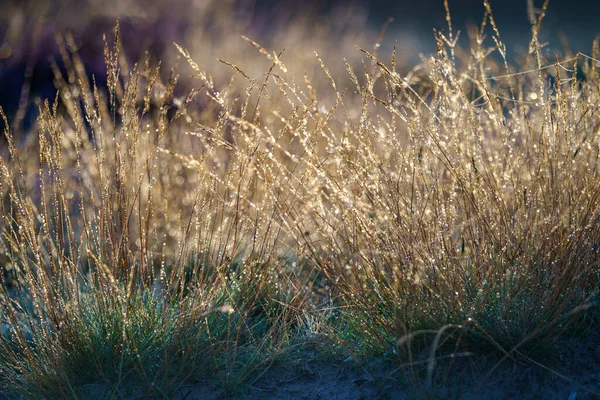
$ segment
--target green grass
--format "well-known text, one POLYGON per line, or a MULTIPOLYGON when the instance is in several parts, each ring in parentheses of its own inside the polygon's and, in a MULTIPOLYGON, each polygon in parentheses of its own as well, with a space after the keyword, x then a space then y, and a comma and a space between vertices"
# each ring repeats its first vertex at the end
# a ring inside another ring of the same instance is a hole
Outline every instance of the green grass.
POLYGON ((579 338, 598 327, 597 301, 600 266, 600 131, 597 41, 590 56, 580 54, 546 61, 538 36, 543 13, 533 27, 529 53, 523 54, 517 67, 509 63, 488 2, 483 22, 468 52, 454 44, 452 28, 437 37, 438 51, 412 69, 398 66, 394 50, 389 63, 372 51, 357 49, 364 65, 347 63, 347 74, 334 74, 317 54, 313 63, 321 69, 309 77, 285 66, 294 49, 271 53, 250 40, 238 40, 258 51, 253 59, 223 61, 218 74, 228 74, 229 84, 218 84, 179 46, 198 83, 186 95, 176 95, 177 72, 163 83, 161 68, 144 62, 127 67, 116 26, 113 45, 106 44, 107 88, 89 81, 76 53, 65 51, 68 77, 55 70, 60 97, 40 105, 38 124, 25 140, 16 140, 3 113, 7 148, 0 161, 2 285, 0 381, 4 392, 34 398, 85 398, 90 384, 104 385, 106 398, 149 395, 170 398, 188 382, 217 382, 230 393, 239 393, 269 368, 295 358, 301 346, 315 346, 325 359, 350 355, 365 365, 380 359, 419 393, 432 393, 442 367, 486 356, 498 361, 487 370, 491 372, 506 360, 559 371, 560 338, 579 338), (262 62, 266 70, 250 75, 262 62))

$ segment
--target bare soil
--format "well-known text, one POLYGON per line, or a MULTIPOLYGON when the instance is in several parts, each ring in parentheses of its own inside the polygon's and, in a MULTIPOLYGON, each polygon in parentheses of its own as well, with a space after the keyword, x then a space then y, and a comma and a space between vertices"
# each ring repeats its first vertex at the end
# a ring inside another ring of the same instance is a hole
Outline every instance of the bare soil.
MULTIPOLYGON (((382 360, 376 360, 368 364, 360 364, 349 358, 321 360, 314 351, 307 350, 290 360, 273 365, 268 369, 251 377, 244 386, 228 392, 215 381, 190 383, 181 387, 172 400, 263 399, 299 400, 372 399, 402 400, 407 399, 466 399, 471 400, 532 399, 558 399, 571 400, 600 399, 600 332, 594 332, 582 341, 570 339, 562 341, 560 354, 554 355, 558 365, 546 366, 507 361, 497 365, 500 358, 472 357, 439 362, 436 366, 431 385, 428 389, 425 384, 426 365, 419 371, 413 370, 419 378, 410 380, 411 369, 404 370, 382 360)), ((150 395, 151 391, 140 388, 123 388, 114 394, 106 384, 89 384, 80 391, 82 399, 158 399, 162 397, 150 395)), ((10 399, 0 396, 0 400, 10 399)))
POLYGON ((281 366, 271 369, 242 393, 228 394, 216 387, 191 385, 181 388, 178 400, 220 399, 224 398, 241 399, 323 400, 328 399, 388 399, 392 400, 411 399, 459 399, 482 400, 521 399, 562 399, 567 400, 596 399, 600 398, 600 357, 585 357, 562 374, 564 378, 559 377, 539 367, 528 367, 506 363, 491 374, 467 368, 448 375, 445 370, 438 373, 431 389, 425 389, 423 385, 416 386, 408 382, 405 374, 397 371, 389 370, 386 377, 381 368, 373 367, 364 368, 353 363, 330 363, 319 361, 309 361, 281 366))

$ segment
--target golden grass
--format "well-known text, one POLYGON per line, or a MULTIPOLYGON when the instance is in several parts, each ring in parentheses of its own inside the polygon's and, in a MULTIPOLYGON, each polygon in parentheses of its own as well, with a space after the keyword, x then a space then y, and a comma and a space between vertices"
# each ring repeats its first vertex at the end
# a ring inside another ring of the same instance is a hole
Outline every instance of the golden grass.
POLYGON ((450 21, 447 34, 437 33, 438 51, 408 72, 398 71, 395 50, 388 63, 371 51, 355 48, 363 63, 346 62, 346 72, 332 71, 317 52, 308 67, 300 62, 293 48, 271 52, 249 39, 233 38, 257 54, 238 64, 234 58, 219 61, 217 82, 184 48, 177 46, 199 83, 184 96, 176 96, 177 72, 163 83, 160 70, 148 61, 128 67, 123 58, 117 24, 112 45, 106 44, 107 88, 90 82, 76 53, 63 52, 68 76, 55 69, 60 98, 41 104, 35 139, 18 144, 4 120, 8 151, 1 159, 2 251, 5 258, 2 319, 5 324, 0 372, 9 389, 31 396, 68 397, 77 394, 77 385, 98 380, 108 382, 116 393, 130 374, 160 395, 171 393, 186 379, 216 372, 233 386, 287 351, 297 336, 320 320, 335 339, 357 356, 388 353, 403 366, 425 366, 425 383, 430 385, 437 358, 452 353, 500 352, 507 359, 538 357, 562 335, 573 334, 596 302, 598 284, 600 232, 598 43, 590 54, 545 60, 538 38, 543 12, 533 24, 530 49, 517 67, 511 66, 487 0, 485 17, 468 51, 458 48, 450 21), (82 379, 66 366, 75 363, 91 372, 82 379), (209 354, 215 362, 211 368, 199 363, 209 354), (183 370, 182 363, 191 363, 197 370, 183 370))

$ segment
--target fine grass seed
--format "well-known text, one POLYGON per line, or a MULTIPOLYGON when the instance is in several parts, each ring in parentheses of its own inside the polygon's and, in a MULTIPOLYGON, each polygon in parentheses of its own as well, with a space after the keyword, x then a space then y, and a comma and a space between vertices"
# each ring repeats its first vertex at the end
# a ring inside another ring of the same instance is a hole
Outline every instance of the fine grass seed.
POLYGON ((68 71, 54 68, 58 97, 40 102, 37 125, 25 137, 15 137, 1 108, 5 141, 0 160, 2 295, 0 379, 3 394, 17 398, 174 398, 185 385, 214 385, 227 394, 247 394, 268 371, 305 358, 357 363, 373 378, 382 389, 390 378, 414 398, 457 397, 489 380, 507 364, 524 366, 573 383, 564 371, 578 355, 567 350, 565 343, 585 343, 598 329, 597 301, 600 266, 600 90, 598 41, 590 53, 548 58, 538 37, 546 5, 533 20, 529 51, 510 63, 488 1, 484 1, 485 15, 467 50, 459 47, 448 12, 448 30, 436 32, 437 51, 413 68, 398 65, 395 49, 391 55, 357 47, 344 73, 334 73, 317 52, 309 75, 285 66, 294 49, 269 51, 249 38, 231 38, 232 45, 254 48, 254 59, 221 61, 219 84, 184 47, 176 47, 193 72, 194 88, 178 87, 179 73, 145 59, 131 66, 125 59, 118 25, 105 43, 106 87, 89 78, 74 46, 65 46, 61 53, 68 71), (464 374, 477 369, 480 381, 465 381, 464 374))

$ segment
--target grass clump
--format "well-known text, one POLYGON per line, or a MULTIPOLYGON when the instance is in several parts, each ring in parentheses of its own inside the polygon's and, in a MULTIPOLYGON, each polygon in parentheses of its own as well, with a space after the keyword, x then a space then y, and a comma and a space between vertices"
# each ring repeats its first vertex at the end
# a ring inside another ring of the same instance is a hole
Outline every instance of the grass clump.
POLYGON ((322 70, 314 76, 296 74, 284 64, 287 52, 270 52, 248 38, 244 38, 269 64, 263 76, 250 76, 245 65, 222 60, 221 66, 232 74, 228 83, 220 87, 187 50, 177 46, 200 84, 183 95, 177 89, 178 75, 172 70, 166 83, 148 61, 129 68, 122 58, 117 24, 113 46, 105 45, 108 83, 104 90, 88 80, 77 54, 63 51, 67 77, 55 66, 55 79, 61 97, 41 105, 37 129, 19 144, 4 121, 8 150, 1 160, 2 252, 5 257, 2 318, 5 323, 0 374, 7 389, 32 397, 65 398, 79 395, 84 385, 102 382, 113 396, 131 389, 169 398, 186 382, 211 377, 233 392, 303 340, 325 333, 359 360, 383 355, 417 382, 432 387, 436 365, 446 359, 494 353, 501 359, 544 365, 561 337, 579 335, 594 315, 599 273, 600 215, 597 42, 590 56, 579 54, 547 61, 538 38, 544 11, 533 21, 530 48, 516 68, 510 64, 488 2, 484 1, 485 15, 468 52, 458 47, 448 11, 449 31, 435 35, 439 49, 412 70, 399 68, 394 50, 388 64, 373 51, 363 50, 363 72, 346 62, 347 76, 336 77, 317 53, 314 61, 322 70), (483 37, 491 30, 492 46, 483 37))
POLYGON ((541 348, 550 353, 558 336, 573 331, 579 319, 597 300, 598 280, 599 201, 598 166, 597 123, 593 117, 597 95, 594 82, 597 77, 595 58, 579 54, 564 61, 544 59, 537 39, 543 12, 535 22, 529 54, 524 56, 520 71, 510 66, 488 3, 484 2, 487 12, 468 55, 458 49, 450 33, 437 35, 438 53, 424 59, 419 72, 402 76, 395 70, 393 57, 390 66, 365 51, 374 68, 355 89, 364 99, 360 118, 356 124, 347 123, 332 157, 336 170, 314 165, 325 177, 327 210, 316 217, 325 245, 313 246, 315 262, 337 288, 343 302, 352 309, 361 347, 375 347, 414 363, 411 345, 419 347, 428 367, 428 379, 440 351, 496 349, 509 359, 527 358, 541 348), (491 24, 495 47, 484 47, 484 28, 491 24), (486 56, 494 51, 500 52, 500 64, 486 56))
MULTIPOLYGON (((175 155, 166 146, 175 138, 168 135, 184 129, 184 109, 171 110, 176 77, 174 72, 168 84, 161 84, 158 69, 136 67, 122 75, 118 26, 114 45, 105 48, 108 71, 108 94, 89 81, 76 54, 68 55, 71 75, 67 81, 57 66, 55 71, 61 99, 41 104, 37 143, 30 140, 20 148, 5 122, 9 153, 2 161, 2 211, 3 253, 12 279, 2 281, 4 335, 2 341, 3 359, 1 367, 4 386, 29 397, 64 398, 78 396, 81 386, 98 383, 108 385, 108 392, 118 396, 125 390, 142 390, 151 395, 171 397, 185 380, 219 376, 228 390, 238 390, 245 376, 261 365, 268 365, 292 335, 290 326, 297 321, 303 301, 303 293, 291 289, 291 274, 280 270, 271 241, 277 240, 269 227, 263 229, 233 204, 244 200, 230 195, 233 184, 239 185, 244 175, 175 155), (247 244, 260 233, 251 250, 247 244), (183 163, 197 167, 185 172, 183 163)), ((268 225, 272 216, 260 220, 268 225)))

